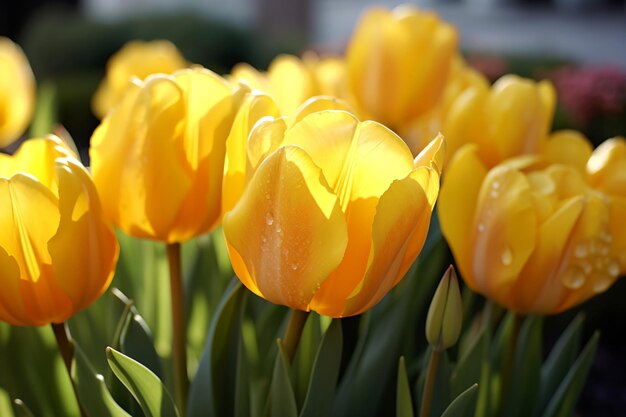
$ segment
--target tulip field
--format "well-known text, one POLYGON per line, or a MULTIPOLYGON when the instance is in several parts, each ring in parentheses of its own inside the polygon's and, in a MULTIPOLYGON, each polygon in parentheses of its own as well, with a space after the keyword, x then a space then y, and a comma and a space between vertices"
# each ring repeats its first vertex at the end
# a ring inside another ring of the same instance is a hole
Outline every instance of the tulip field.
POLYGON ((411 417, 562 417, 580 415, 579 400, 591 374, 601 335, 585 331, 583 313, 548 331, 545 321, 606 293, 626 271, 626 138, 612 136, 596 146, 579 130, 553 130, 559 96, 553 83, 506 73, 493 82, 468 64, 460 50, 458 30, 431 11, 403 6, 368 9, 358 20, 343 54, 277 55, 265 71, 241 62, 225 75, 188 61, 172 42, 162 40, 129 42, 108 60, 106 74, 92 98, 92 112, 100 120, 90 139, 86 166, 70 132, 60 127, 21 47, 12 40, 0 37, 0 149, 0 251, 0 417, 42 416, 119 417, 318 417, 384 416, 411 417))

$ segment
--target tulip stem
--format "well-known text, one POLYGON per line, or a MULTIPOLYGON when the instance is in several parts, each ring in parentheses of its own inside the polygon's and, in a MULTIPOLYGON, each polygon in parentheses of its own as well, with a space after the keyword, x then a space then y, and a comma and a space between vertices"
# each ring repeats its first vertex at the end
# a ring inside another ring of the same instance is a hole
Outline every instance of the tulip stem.
POLYGON ((181 268, 181 252, 180 243, 169 243, 167 246, 167 255, 169 264, 171 305, 172 315, 173 346, 174 377, 176 397, 176 401, 180 415, 185 415, 189 381, 187 373, 186 331, 185 307, 181 268))
POLYGON ((70 334, 69 328, 66 322, 60 323, 50 323, 55 337, 59 352, 62 358, 70 380, 80 412, 82 417, 86 417, 86 414, 80 400, 72 378, 72 364, 74 356, 74 344, 70 334))
POLYGON ((293 309, 286 330, 283 341, 284 348, 290 362, 292 361, 294 355, 300 339, 305 324, 309 315, 309 312, 293 309))
POLYGON ((509 341, 508 347, 505 353, 504 361, 502 365, 502 372, 501 376, 502 384, 501 390, 502 398, 499 405, 500 412, 497 414, 501 415, 503 410, 504 405, 503 401, 508 394, 511 386, 514 364, 517 352, 517 344, 521 327, 524 319, 524 317, 517 313, 513 313, 513 325, 509 341))
POLYGON ((429 416, 433 393, 437 375, 437 371, 444 351, 435 349, 433 348, 431 351, 426 374, 420 409, 419 417, 427 417, 429 416))

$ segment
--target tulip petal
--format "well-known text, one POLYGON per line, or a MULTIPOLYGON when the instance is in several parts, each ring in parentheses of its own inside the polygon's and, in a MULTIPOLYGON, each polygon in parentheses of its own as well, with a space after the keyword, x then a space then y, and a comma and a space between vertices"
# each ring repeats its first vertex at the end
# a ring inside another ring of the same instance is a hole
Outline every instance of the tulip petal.
POLYGON ((422 166, 427 167, 431 167, 437 171, 441 175, 444 165, 444 161, 446 157, 446 143, 443 136, 440 132, 434 139, 427 144, 420 152, 414 160, 414 166, 417 167, 422 166))
POLYGON ((533 203, 530 185, 523 174, 506 166, 493 168, 486 176, 481 187, 474 221, 477 226, 473 233, 473 274, 478 285, 487 295, 499 300, 515 280, 534 249, 538 223, 533 203))
POLYGON ((2 289, 0 292, 0 321, 8 323, 12 325, 29 325, 29 320, 25 315, 25 309, 21 297, 19 284, 20 282, 20 272, 19 267, 14 258, 10 256, 4 248, 0 245, 0 285, 2 289))
POLYGON ((16 174, 10 180, 0 179, 0 194, 8 204, 0 205, 0 228, 3 232, 0 236, 0 246, 18 263, 20 274, 19 286, 24 304, 25 315, 31 325, 42 325, 56 320, 61 322, 63 317, 67 318, 71 312, 71 302, 50 277, 52 273, 51 268, 51 258, 46 245, 57 229, 59 222, 59 214, 57 206, 57 199, 48 189, 31 177, 23 174, 16 174))
POLYGON ((626 198, 614 197, 611 201, 611 211, 609 227, 610 236, 612 237, 613 241, 612 251, 618 256, 620 266, 620 273, 623 274, 626 272, 626 198))
POLYGON ((419 181, 415 178, 423 168, 415 171, 404 179, 394 181, 389 188, 381 197, 378 203, 372 229, 372 247, 369 255, 368 266, 362 283, 354 296, 347 301, 343 315, 349 315, 360 314, 378 303, 384 296, 406 273, 412 262, 405 262, 406 257, 414 261, 421 249, 426 238, 432 210, 419 181))
POLYGON ((266 116, 277 117, 279 116, 278 108, 270 96, 259 93, 251 93, 246 98, 236 116, 226 142, 226 157, 222 190, 223 194, 222 209, 224 213, 232 209, 241 196, 245 187, 246 182, 247 156, 248 140, 250 133, 257 122, 262 118, 266 116))
POLYGON ((250 133, 247 145, 247 157, 246 182, 249 182, 257 168, 265 158, 276 150, 283 142, 285 132, 287 128, 286 118, 263 117, 259 120, 250 133))
POLYGON ((510 290, 510 302, 506 304, 520 313, 539 312, 548 313, 556 307, 554 303, 564 298, 567 290, 560 281, 559 272, 567 262, 566 255, 566 249, 571 239, 574 228, 584 207, 584 199, 581 195, 569 199, 540 226, 538 231, 536 247, 520 274, 520 278, 510 290), (531 306, 531 310, 525 311, 531 306))
POLYGON ((327 184, 321 171, 301 148, 289 146, 279 149, 263 161, 255 173, 238 204, 225 216, 223 225, 235 271, 244 284, 254 292, 273 302, 308 311, 310 302, 318 288, 342 260, 347 242, 347 228, 338 200, 327 184))
POLYGON ((616 137, 605 141, 595 149, 591 157, 588 162, 587 169, 589 174, 590 182, 595 188, 610 194, 626 197, 626 139, 622 137, 616 137))
POLYGON ((339 98, 328 96, 314 96, 305 101, 296 111, 293 120, 293 124, 298 123, 310 114, 326 110, 340 110, 355 113, 353 106, 345 100, 339 98))
POLYGON ((311 71, 299 58, 289 55, 280 55, 272 61, 268 70, 268 78, 272 95, 278 104, 282 114, 290 116, 294 114, 299 106, 305 101, 316 94, 317 90, 316 81, 311 71))
POLYGON ((586 137, 577 131, 569 130, 561 130, 563 131, 554 132, 546 143, 546 147, 545 152, 548 158, 551 163, 557 163, 569 165, 577 169, 581 174, 585 173, 587 163, 592 153, 592 146, 586 137))
POLYGON ((115 235, 111 227, 103 222, 101 205, 94 185, 87 171, 75 161, 67 159, 57 161, 56 170, 59 180, 59 203, 60 221, 58 230, 49 242, 48 247, 52 260, 52 267, 57 284, 73 302, 73 314, 83 309, 94 301, 105 291, 113 277, 119 249, 115 235))
POLYGON ((477 145, 469 144, 460 149, 451 160, 445 174, 438 201, 439 219, 442 232, 451 248, 460 271, 465 281, 472 289, 477 290, 477 284, 473 276, 472 267, 473 261, 472 246, 473 248, 472 237, 476 225, 474 221, 480 187, 487 174, 487 170, 477 155, 477 145))

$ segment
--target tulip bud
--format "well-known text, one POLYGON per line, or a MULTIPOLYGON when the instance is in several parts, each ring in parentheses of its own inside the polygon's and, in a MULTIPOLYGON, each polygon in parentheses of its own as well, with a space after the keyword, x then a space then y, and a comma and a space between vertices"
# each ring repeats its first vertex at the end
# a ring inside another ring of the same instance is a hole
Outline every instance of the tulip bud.
POLYGON ((455 271, 452 264, 444 274, 436 290, 429 308, 426 323, 426 338, 430 345, 435 349, 440 351, 448 348, 456 344, 460 335, 462 324, 462 302, 461 295, 455 271))

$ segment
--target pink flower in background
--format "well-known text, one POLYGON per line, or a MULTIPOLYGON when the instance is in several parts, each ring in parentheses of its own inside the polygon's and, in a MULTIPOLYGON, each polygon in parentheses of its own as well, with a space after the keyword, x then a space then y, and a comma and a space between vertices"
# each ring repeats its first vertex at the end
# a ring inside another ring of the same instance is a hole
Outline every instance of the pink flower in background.
POLYGON ((617 114, 623 111, 626 105, 626 71, 616 67, 604 66, 605 67, 582 68, 564 67, 556 70, 552 73, 551 77, 556 87, 559 101, 570 115, 574 123, 581 126, 586 124, 592 119, 599 116, 617 114))

